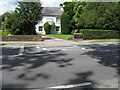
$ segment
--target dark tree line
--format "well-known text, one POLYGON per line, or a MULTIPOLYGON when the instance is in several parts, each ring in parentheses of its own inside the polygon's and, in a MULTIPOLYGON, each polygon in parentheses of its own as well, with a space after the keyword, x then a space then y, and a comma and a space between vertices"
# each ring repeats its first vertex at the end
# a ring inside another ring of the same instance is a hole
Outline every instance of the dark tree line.
POLYGON ((68 29, 71 31, 75 29, 104 29, 108 30, 106 29, 113 30, 119 30, 120 28, 120 2, 65 2, 64 5, 65 5, 64 9, 64 13, 65 13, 69 16, 70 20, 69 22, 66 22, 70 24, 70 27, 68 29))

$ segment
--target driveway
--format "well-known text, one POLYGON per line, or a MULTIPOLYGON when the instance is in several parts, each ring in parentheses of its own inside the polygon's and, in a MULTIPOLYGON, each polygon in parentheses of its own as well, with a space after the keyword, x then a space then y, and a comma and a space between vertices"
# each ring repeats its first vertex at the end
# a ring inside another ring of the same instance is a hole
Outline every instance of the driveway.
POLYGON ((2 84, 3 88, 31 88, 42 89, 54 87, 58 86, 71 85, 76 85, 84 83, 91 83, 91 87, 104 88, 118 88, 118 69, 119 71, 118 62, 119 57, 118 52, 120 50, 117 42, 113 43, 93 44, 79 44, 79 43, 75 45, 61 45, 53 47, 41 45, 33 46, 1 46, 2 50, 2 84))

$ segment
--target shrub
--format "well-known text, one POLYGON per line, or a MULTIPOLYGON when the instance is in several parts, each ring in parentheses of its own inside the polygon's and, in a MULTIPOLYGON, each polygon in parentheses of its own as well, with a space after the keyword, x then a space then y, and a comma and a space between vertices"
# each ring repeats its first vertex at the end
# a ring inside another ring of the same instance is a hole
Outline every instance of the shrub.
POLYGON ((9 32, 3 31, 2 34, 2 36, 6 36, 10 34, 9 32))
POLYGON ((44 27, 46 34, 50 34, 51 25, 47 22, 44 24, 44 27))
POLYGON ((83 34, 83 39, 105 39, 116 38, 120 38, 120 35, 117 33, 120 31, 114 30, 91 30, 85 29, 87 30, 81 30, 81 31, 83 34))
POLYGON ((50 27, 50 34, 54 34, 55 32, 55 23, 53 21, 50 27))

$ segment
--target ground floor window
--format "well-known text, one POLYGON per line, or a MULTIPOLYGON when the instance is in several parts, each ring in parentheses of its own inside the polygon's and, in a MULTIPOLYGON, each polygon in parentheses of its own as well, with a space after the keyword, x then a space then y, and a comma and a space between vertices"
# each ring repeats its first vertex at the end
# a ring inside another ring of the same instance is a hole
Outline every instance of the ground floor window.
POLYGON ((59 31, 60 27, 57 26, 56 29, 56 31, 59 31))
POLYGON ((42 26, 39 26, 39 31, 42 31, 42 26))

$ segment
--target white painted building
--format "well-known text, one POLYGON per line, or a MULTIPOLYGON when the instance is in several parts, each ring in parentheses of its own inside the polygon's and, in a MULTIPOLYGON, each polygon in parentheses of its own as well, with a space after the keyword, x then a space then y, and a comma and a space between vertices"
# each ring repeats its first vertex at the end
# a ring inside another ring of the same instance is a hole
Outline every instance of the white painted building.
POLYGON ((63 8, 59 7, 44 7, 42 11, 43 19, 41 21, 40 20, 36 26, 36 33, 46 34, 46 33, 44 29, 44 24, 47 22, 52 23, 50 22, 54 22, 56 27, 54 31, 54 33, 59 34, 61 34, 61 27, 60 20, 60 16, 63 12, 63 8))

